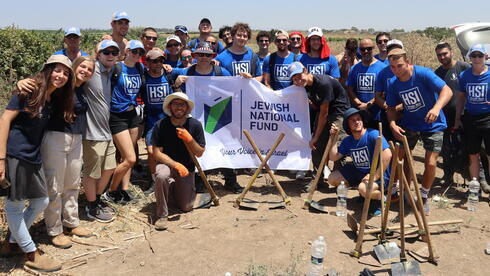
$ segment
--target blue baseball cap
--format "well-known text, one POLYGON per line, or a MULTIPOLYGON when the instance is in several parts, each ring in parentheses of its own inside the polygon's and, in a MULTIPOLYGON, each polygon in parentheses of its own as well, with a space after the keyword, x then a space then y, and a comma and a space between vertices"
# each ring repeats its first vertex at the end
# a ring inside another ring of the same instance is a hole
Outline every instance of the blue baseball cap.
POLYGON ((364 126, 365 128, 369 116, 366 110, 359 110, 355 108, 349 108, 348 110, 344 112, 343 117, 343 124, 342 122, 343 128, 344 130, 347 134, 352 135, 348 125, 348 118, 355 114, 359 114, 363 120, 364 126))
POLYGON ((118 45, 115 41, 111 40, 103 40, 100 44, 98 51, 100 52, 101 51, 105 49, 110 47, 114 47, 118 49, 119 51, 119 47, 118 45))
POLYGON ((178 25, 176 26, 175 27, 175 31, 180 31, 186 34, 188 34, 188 30, 186 26, 182 25, 178 25))
POLYGON ((305 68, 302 63, 298 62, 293 62, 293 63, 289 65, 288 70, 288 75, 290 78, 296 74, 302 73, 304 68, 305 68))
POLYGON ((81 35, 80 29, 76 27, 70 26, 71 27, 67 27, 64 31, 64 35, 65 37, 71 34, 74 34, 80 37, 81 35))
POLYGON ((113 13, 112 17, 112 21, 116 21, 125 19, 126 20, 130 21, 130 19, 128 15, 125 11, 117 11, 113 13))
POLYGON ((142 42, 141 42, 138 40, 130 40, 127 45, 126 48, 132 50, 140 48, 144 50, 145 50, 144 46, 143 46, 142 42))
POLYGON ((468 57, 470 55, 474 52, 480 52, 485 55, 487 55, 487 52, 485 46, 483 44, 479 44, 480 43, 476 44, 473 44, 470 49, 468 53, 468 57))

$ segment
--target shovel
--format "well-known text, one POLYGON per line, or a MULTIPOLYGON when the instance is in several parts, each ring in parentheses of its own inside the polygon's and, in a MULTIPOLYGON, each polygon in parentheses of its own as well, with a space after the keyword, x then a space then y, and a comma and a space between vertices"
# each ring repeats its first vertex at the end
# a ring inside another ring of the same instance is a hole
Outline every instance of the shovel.
MULTIPOLYGON (((400 185, 400 195, 399 208, 400 208, 399 212, 401 232, 400 231, 401 249, 400 258, 400 262, 396 262, 391 264, 391 276, 417 275, 421 275, 420 267, 418 261, 407 261, 405 250, 405 242, 404 207, 404 202, 403 198, 404 194, 404 189, 405 189, 404 185, 400 185)), ((404 177, 401 162, 398 162, 398 175, 402 178, 404 177)))
POLYGON ((194 203, 193 209, 208 208, 210 208, 211 207, 212 199, 210 194, 208 193, 204 193, 202 194, 198 194, 198 195, 194 203))

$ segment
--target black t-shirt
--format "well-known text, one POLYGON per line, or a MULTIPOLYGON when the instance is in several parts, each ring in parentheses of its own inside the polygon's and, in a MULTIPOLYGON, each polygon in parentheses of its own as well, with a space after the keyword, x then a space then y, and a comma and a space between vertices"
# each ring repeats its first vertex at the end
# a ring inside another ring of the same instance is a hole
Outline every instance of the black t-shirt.
POLYGON ((457 92, 459 89, 459 80, 458 80, 460 73, 467 69, 471 67, 468 63, 460 61, 456 61, 456 65, 446 70, 441 66, 435 70, 435 74, 445 81, 446 83, 451 89, 453 93, 451 100, 449 101, 443 109, 448 124, 448 128, 454 127, 454 121, 456 109, 456 100, 457 92))
MULTIPOLYGON (((195 171, 195 166, 182 140, 177 136, 176 127, 171 123, 170 116, 165 118, 161 119, 155 124, 152 135, 152 144, 156 147, 161 147, 163 152, 175 161, 182 164, 191 172, 195 171)), ((205 140, 203 128, 200 122, 193 118, 188 118, 183 126, 192 136, 199 145, 203 147, 205 146, 205 140)))
POLYGON ((51 115, 51 108, 48 102, 41 110, 38 116, 32 118, 30 113, 25 112, 24 109, 27 99, 21 99, 16 92, 14 93, 6 108, 8 110, 19 110, 20 112, 11 123, 7 144, 7 155, 11 156, 24 161, 35 164, 41 164, 40 147, 44 133, 51 115))
MULTIPOLYGON (((53 113, 47 126, 47 130, 54 131, 76 134, 82 134, 85 128, 86 123, 85 120, 85 114, 88 106, 85 98, 83 86, 75 88, 75 93, 73 97, 74 103, 74 112, 76 116, 73 123, 67 123, 64 119, 64 111, 61 105, 53 104, 53 113)), ((56 93, 52 93, 51 102, 55 103, 61 101, 56 93)))
POLYGON ((329 116, 340 117, 349 108, 349 104, 346 93, 340 82, 330 76, 326 75, 319 75, 313 74, 313 84, 310 86, 306 86, 305 88, 307 92, 309 100, 314 104, 318 106, 325 103, 329 102, 329 116))

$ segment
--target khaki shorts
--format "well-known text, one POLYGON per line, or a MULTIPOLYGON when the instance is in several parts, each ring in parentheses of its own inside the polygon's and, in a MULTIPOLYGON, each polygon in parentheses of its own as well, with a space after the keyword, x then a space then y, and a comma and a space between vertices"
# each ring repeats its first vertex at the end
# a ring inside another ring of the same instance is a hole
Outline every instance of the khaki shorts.
POLYGON ((99 179, 101 177, 102 171, 106 170, 110 170, 116 168, 116 162, 115 157, 116 149, 112 140, 110 141, 101 141, 83 140, 83 172, 85 177, 88 176, 95 179, 99 179))

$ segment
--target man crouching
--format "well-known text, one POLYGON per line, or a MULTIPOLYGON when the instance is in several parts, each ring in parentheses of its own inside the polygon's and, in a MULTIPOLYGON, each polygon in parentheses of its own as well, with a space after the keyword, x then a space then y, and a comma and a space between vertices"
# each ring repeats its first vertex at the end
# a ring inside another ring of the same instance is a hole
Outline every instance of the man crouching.
MULTIPOLYGON (((330 160, 335 161, 345 156, 351 156, 353 163, 347 164, 338 170, 334 171, 329 175, 328 180, 329 185, 334 186, 338 186, 342 180, 347 187, 358 185, 359 194, 364 198, 367 193, 367 185, 370 175, 370 169, 375 151, 376 141, 379 135, 379 131, 374 129, 368 129, 365 127, 368 115, 365 110, 358 110, 354 108, 349 108, 344 114, 343 127, 348 136, 343 139, 339 147, 334 144, 329 154, 330 160)), ((373 188, 371 195, 370 215, 377 216, 381 214, 381 199, 382 195, 379 189, 379 184, 373 182, 373 188)), ((391 151, 385 138, 383 136, 382 141, 382 163, 383 161, 385 189, 387 185, 390 177, 388 168, 392 155, 391 151)), ((330 132, 331 136, 339 131, 338 126, 332 125, 330 132)), ((373 181, 378 181, 380 178, 379 170, 377 170, 373 181)))
POLYGON ((156 211, 157 220, 155 223, 155 229, 160 231, 167 230, 168 212, 168 205, 169 195, 172 195, 177 207, 184 212, 192 211, 196 193, 194 183, 194 176, 195 166, 186 148, 187 147, 191 150, 193 154, 199 157, 204 153, 205 148, 205 139, 201 122, 189 116, 195 104, 189 99, 187 95, 181 92, 176 92, 166 97, 163 106, 164 112, 169 116, 158 121, 155 125, 152 136, 153 150, 153 156, 157 163, 155 181, 156 211))

